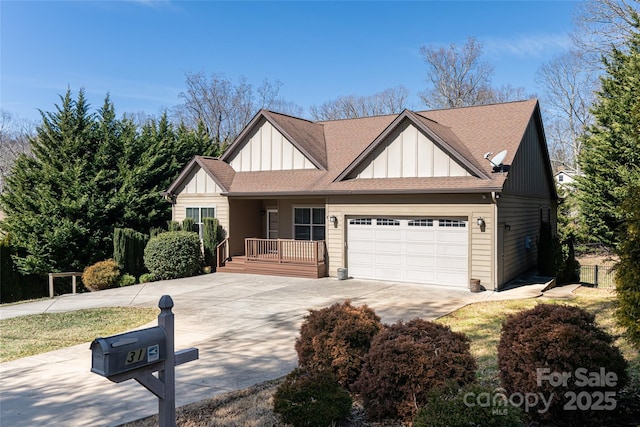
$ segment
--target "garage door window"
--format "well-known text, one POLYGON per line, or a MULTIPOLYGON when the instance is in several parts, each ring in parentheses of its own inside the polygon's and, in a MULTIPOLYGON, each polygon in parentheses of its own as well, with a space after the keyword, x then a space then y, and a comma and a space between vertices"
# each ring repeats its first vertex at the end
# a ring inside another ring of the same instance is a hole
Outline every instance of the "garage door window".
POLYGON ((305 208, 294 208, 294 238, 297 240, 325 240, 325 208, 303 207, 305 208))
POLYGON ((408 226, 411 227, 433 227, 433 220, 431 219, 420 219, 416 220, 409 220, 408 222, 408 226))
POLYGON ((440 219, 439 222, 439 226, 442 227, 453 227, 464 228, 466 227, 466 223, 465 221, 455 220, 444 219, 440 219))
POLYGON ((382 218, 377 218, 376 221, 377 225, 386 226, 399 226, 400 224, 400 222, 398 220, 382 218))

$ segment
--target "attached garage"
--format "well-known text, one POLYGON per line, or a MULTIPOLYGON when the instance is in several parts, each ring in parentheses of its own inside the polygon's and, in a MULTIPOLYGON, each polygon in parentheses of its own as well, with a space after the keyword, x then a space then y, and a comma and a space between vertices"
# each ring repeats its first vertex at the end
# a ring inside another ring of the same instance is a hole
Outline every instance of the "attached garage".
POLYGON ((468 244, 469 236, 468 223, 467 219, 437 218, 399 218, 377 217, 348 218, 347 233, 347 262, 350 276, 356 278, 420 283, 464 287, 468 286, 468 244))

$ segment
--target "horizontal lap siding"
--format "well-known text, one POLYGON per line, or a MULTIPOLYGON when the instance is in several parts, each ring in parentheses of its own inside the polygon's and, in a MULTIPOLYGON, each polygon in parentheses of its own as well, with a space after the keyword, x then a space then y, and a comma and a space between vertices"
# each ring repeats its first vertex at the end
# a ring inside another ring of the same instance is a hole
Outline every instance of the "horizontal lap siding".
POLYGON ((181 222, 185 219, 187 207, 215 207, 215 215, 218 220, 220 225, 227 231, 229 227, 229 215, 228 198, 225 196, 206 194, 192 194, 184 195, 180 194, 176 199, 173 211, 173 220, 176 221, 181 222))
POLYGON ((499 200, 499 215, 498 222, 503 228, 503 249, 502 282, 507 282, 515 278, 522 273, 537 266, 537 241, 539 237, 541 210, 544 219, 548 221, 549 215, 550 200, 543 198, 527 197, 511 195, 504 195, 499 200), (530 248, 526 248, 527 237, 530 242, 530 248))
POLYGON ((417 196, 413 197, 393 196, 394 203, 390 203, 388 197, 359 196, 343 197, 330 197, 327 206, 327 216, 335 215, 338 219, 337 226, 327 224, 327 248, 329 260, 329 276, 336 276, 338 268, 344 267, 347 263, 346 257, 347 223, 348 219, 353 216, 420 217, 444 218, 451 217, 466 218, 469 222, 469 278, 480 279, 483 286, 489 289, 493 288, 495 281, 493 277, 493 244, 494 222, 492 218, 493 208, 490 202, 490 197, 483 199, 481 195, 461 196, 417 196), (477 217, 483 217, 487 226, 483 232, 477 225, 477 217))

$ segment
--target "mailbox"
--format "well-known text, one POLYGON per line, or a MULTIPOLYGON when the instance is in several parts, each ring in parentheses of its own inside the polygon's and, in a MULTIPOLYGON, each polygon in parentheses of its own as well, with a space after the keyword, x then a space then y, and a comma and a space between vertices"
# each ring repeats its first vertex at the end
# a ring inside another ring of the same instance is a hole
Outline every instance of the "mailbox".
POLYGON ((158 326, 103 338, 96 338, 91 344, 90 348, 92 352, 92 366, 91 371, 107 378, 119 374, 157 363, 166 359, 166 338, 165 331, 162 327, 158 326))

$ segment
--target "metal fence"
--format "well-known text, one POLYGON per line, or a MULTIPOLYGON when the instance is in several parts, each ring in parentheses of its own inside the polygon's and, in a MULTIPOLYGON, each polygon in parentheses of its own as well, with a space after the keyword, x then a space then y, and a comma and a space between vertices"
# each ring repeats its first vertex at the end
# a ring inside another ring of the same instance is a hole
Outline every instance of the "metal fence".
POLYGON ((599 288, 608 288, 615 289, 615 274, 613 266, 583 265, 580 268, 580 282, 593 285, 599 288))

